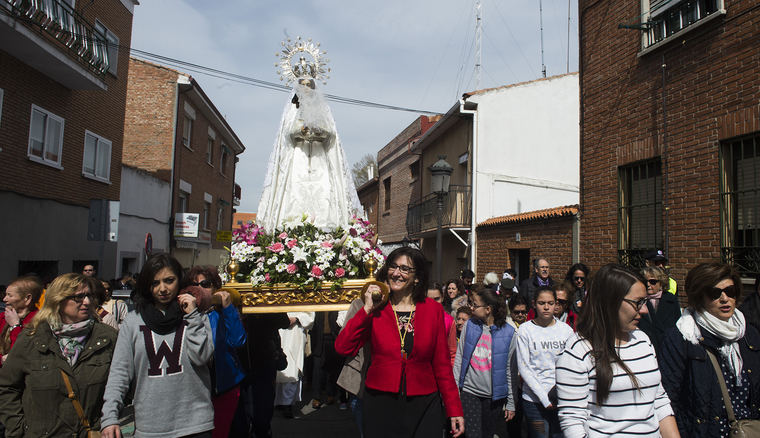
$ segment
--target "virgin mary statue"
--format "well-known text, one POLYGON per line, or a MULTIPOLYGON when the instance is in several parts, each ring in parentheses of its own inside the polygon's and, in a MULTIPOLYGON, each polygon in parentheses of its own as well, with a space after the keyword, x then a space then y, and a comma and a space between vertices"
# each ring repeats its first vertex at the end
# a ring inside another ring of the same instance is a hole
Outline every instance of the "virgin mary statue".
POLYGON ((322 95, 316 88, 316 81, 324 78, 323 61, 318 57, 323 53, 312 43, 300 39, 294 44, 285 45, 280 73, 294 82, 292 92, 283 112, 279 131, 269 160, 267 173, 257 215, 257 223, 270 233, 281 227, 283 222, 299 218, 305 214, 319 229, 330 230, 346 226, 354 213, 360 212, 361 208, 351 176, 346 165, 345 157, 331 112, 322 95), (294 66, 290 61, 296 52, 313 57, 311 64, 302 56, 294 66))

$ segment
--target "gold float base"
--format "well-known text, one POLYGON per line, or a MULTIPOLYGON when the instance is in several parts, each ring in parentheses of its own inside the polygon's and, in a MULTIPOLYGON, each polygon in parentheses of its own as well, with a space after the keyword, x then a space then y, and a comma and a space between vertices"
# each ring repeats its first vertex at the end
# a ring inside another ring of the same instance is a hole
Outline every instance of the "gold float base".
POLYGON ((251 283, 226 283, 223 287, 237 290, 241 297, 241 312, 245 314, 278 313, 284 312, 335 311, 347 310, 353 300, 360 298, 362 289, 366 282, 375 279, 356 279, 346 280, 339 289, 333 290, 331 281, 322 283, 320 289, 305 292, 295 289, 291 284, 277 284, 273 286, 263 286, 253 287, 251 283))

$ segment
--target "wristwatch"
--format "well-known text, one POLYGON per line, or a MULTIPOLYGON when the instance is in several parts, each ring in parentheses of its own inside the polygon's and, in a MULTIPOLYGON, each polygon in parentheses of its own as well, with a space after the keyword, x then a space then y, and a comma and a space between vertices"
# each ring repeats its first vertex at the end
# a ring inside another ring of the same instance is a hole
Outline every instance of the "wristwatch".
POLYGON ((22 327, 24 326, 20 323, 19 323, 17 324, 16 324, 10 327, 11 331, 12 330, 18 327, 22 327))

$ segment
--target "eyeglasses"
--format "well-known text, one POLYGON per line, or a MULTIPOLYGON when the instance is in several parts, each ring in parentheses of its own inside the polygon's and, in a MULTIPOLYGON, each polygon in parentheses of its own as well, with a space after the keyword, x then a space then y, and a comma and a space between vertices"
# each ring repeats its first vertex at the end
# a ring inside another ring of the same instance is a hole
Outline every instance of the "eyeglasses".
POLYGON ((642 307, 649 301, 649 297, 644 297, 637 300, 630 300, 632 299, 623 298, 623 301, 627 302, 635 307, 637 311, 641 310, 642 307))
POLYGON ((547 266, 538 266, 538 269, 543 270, 547 270, 551 267, 547 266))
POLYGON ((87 293, 83 294, 74 294, 66 297, 66 299, 70 299, 75 301, 76 303, 81 304, 83 303, 85 298, 89 299, 89 301, 93 301, 94 295, 95 294, 90 293, 87 293))
POLYGON ((511 313, 519 315, 523 315, 528 313, 527 312, 526 310, 512 310, 512 312, 511 313))
POLYGON ((576 276, 572 278, 574 279, 573 280, 577 282, 578 281, 584 281, 585 283, 585 277, 581 276, 576 276))
POLYGON ((205 288, 210 288, 212 285, 212 281, 207 279, 200 282, 191 282, 190 285, 193 286, 199 286, 205 288))
POLYGON ((730 285, 725 288, 721 289, 716 287, 714 287, 707 292, 707 297, 713 301, 719 299, 724 292, 727 297, 735 299, 738 294, 738 288, 734 285, 730 285))
POLYGON ((92 272, 95 270, 93 269, 84 269, 83 272, 92 272))
POLYGON ((659 283, 659 280, 655 279, 649 279, 647 280, 648 284, 653 285, 657 285, 655 284, 659 283))
POLYGON ((388 272, 390 272, 394 271, 398 269, 402 274, 408 274, 416 271, 413 267, 412 267, 404 265, 398 265, 394 264, 390 263, 392 264, 388 264, 388 272))
POLYGON ((568 304, 568 300, 561 299, 557 299, 557 304, 564 306, 568 304))
POLYGON ((474 302, 470 301, 467 304, 471 309, 475 309, 483 307, 489 307, 486 305, 476 305, 474 302))

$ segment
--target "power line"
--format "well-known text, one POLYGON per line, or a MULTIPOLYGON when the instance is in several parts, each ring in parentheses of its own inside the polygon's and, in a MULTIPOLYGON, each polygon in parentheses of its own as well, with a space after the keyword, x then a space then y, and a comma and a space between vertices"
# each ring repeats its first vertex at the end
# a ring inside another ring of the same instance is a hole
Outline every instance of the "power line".
MULTIPOLYGON (((116 44, 119 49, 129 49, 130 53, 147 60, 154 60, 174 66, 178 66, 183 69, 229 81, 271 90, 283 92, 290 92, 292 88, 284 85, 234 73, 181 60, 122 45, 116 44)), ((324 94, 326 99, 333 102, 364 107, 408 112, 431 115, 441 114, 440 112, 416 109, 374 102, 328 94, 324 94)), ((42 31, 46 31, 45 27, 39 23, 25 16, 0 8, 0 13, 38 28, 42 31)), ((109 45, 113 43, 85 34, 60 30, 58 32, 95 44, 95 43, 109 45)))

